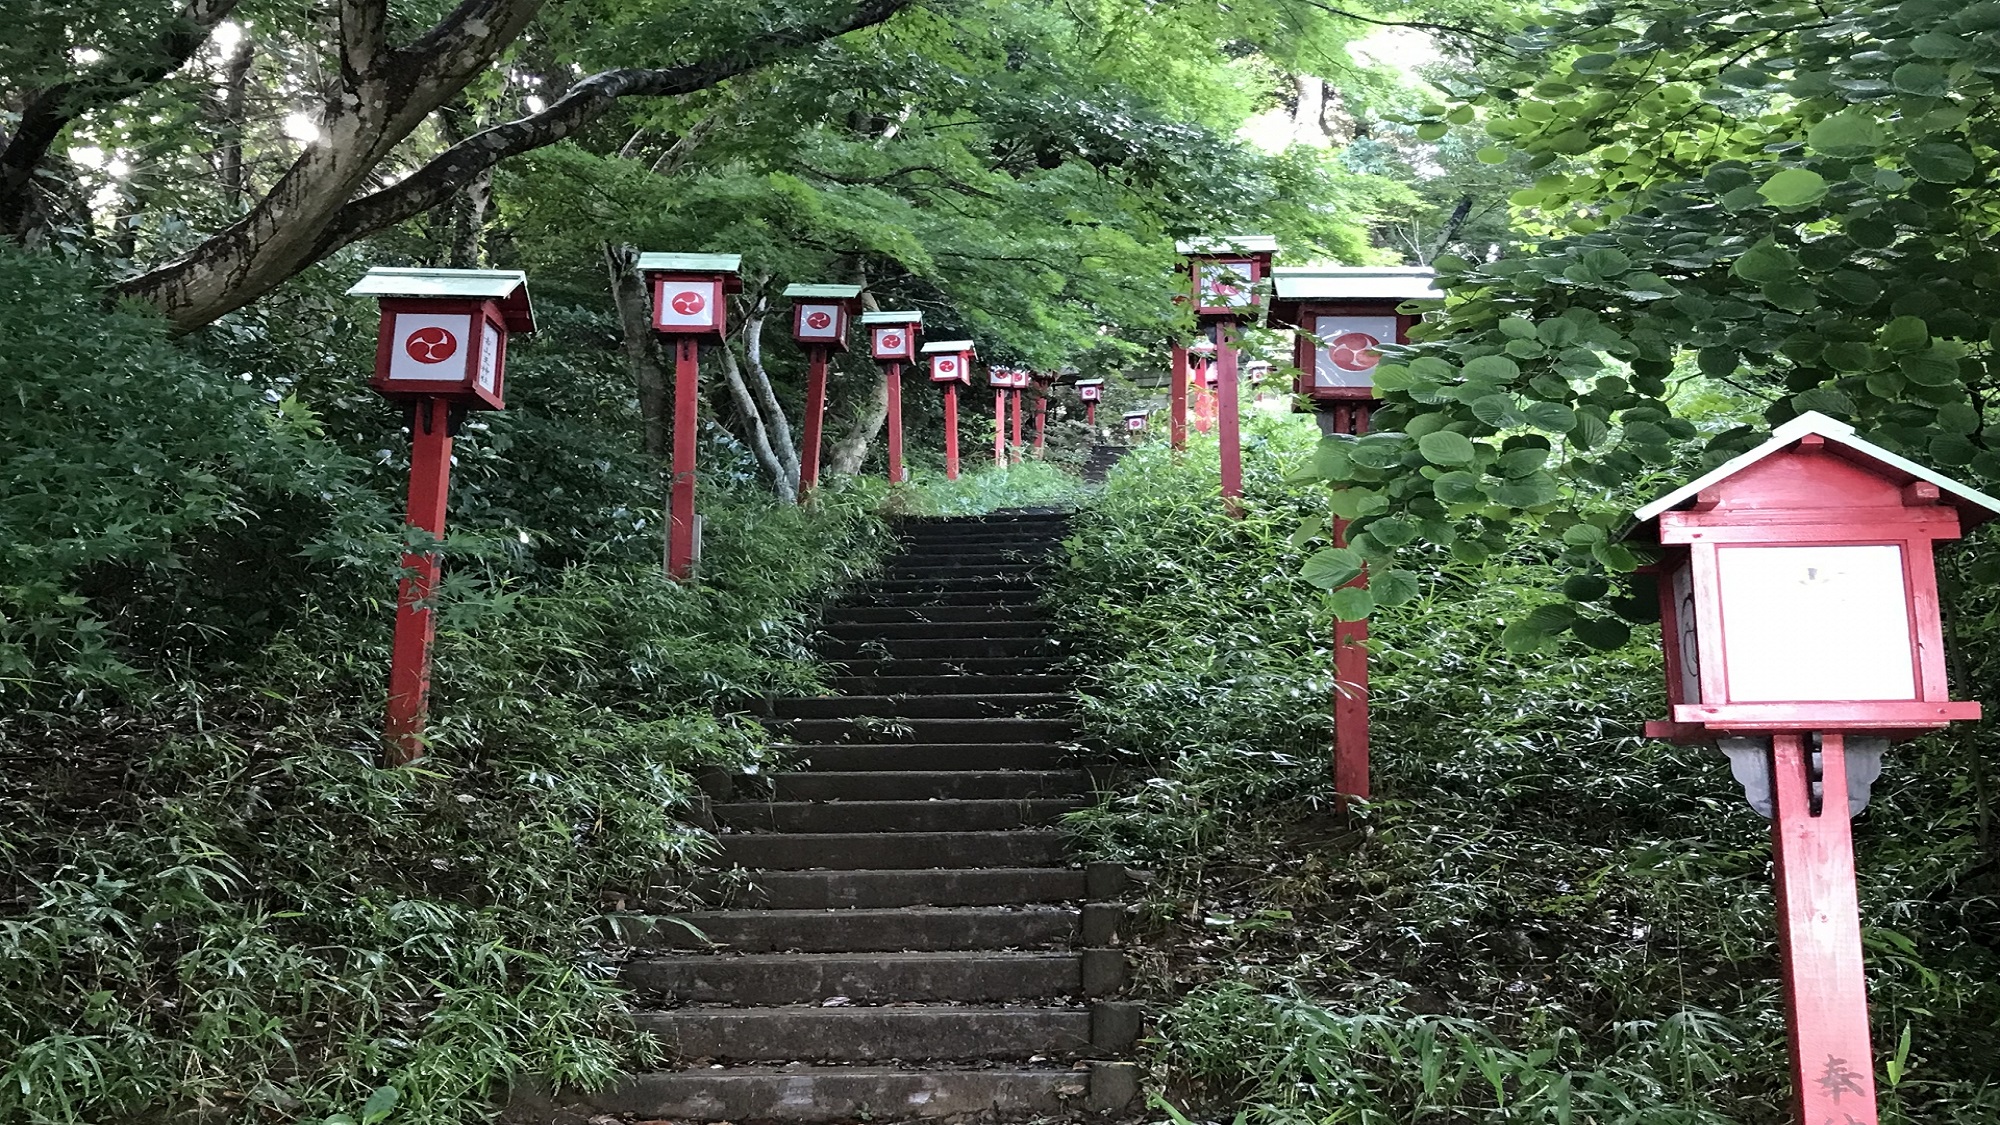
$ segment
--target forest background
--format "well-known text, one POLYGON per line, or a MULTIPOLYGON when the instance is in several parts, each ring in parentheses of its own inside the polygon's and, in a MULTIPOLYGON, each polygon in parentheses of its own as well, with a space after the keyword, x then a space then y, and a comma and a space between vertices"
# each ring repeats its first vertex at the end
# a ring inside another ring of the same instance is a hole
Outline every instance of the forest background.
MULTIPOLYGON (((804 651, 816 599, 883 549, 885 510, 1006 498, 1005 484, 882 496, 879 380, 865 359, 836 368, 831 486, 811 510, 794 507, 802 359, 770 323, 788 281, 862 281, 881 307, 923 309, 930 337, 973 336, 991 361, 1111 376, 1116 410, 1174 332, 1172 240, 1249 229, 1278 235, 1284 262, 1435 263, 1450 291, 1419 348, 1382 372, 1384 435, 1302 451, 1279 423, 1251 454, 1292 470, 1282 528, 1260 563, 1307 646, 1330 614, 1457 614, 1458 654, 1430 668, 1530 706, 1507 661, 1541 657, 1609 686, 1607 722, 1647 717, 1651 653, 1627 641, 1646 616, 1613 533, 1633 497, 1745 447, 1764 426, 1811 407, 1990 490, 2000 478, 1993 395, 2000 256, 1991 250, 2000 3, 1489 4, 825 2, 238 0, 14 4, 0 66, 0 762, 0 1117, 66 1124, 142 1113, 317 1121, 394 1090, 398 1120, 461 1120, 524 1074, 596 1082, 644 1053, 616 1030, 617 995, 576 958, 589 917, 704 845, 678 818, 700 763, 753 764, 764 751, 742 700, 812 686, 804 651), (421 771, 371 769, 407 456, 397 413, 366 391, 374 311, 340 293, 374 263, 526 269, 543 330, 511 350, 510 410, 471 423, 457 453, 434 753, 421 771), (665 376, 630 288, 633 249, 743 252, 747 281, 702 421, 710 547, 699 588, 658 579, 665 376), (1325 504, 1358 521, 1349 549, 1324 544, 1325 504), (1375 594, 1321 596, 1367 560, 1375 594)), ((1927 741, 1877 815, 1870 951, 1887 971, 1894 1110, 1923 1121, 1991 1121, 1996 898, 1991 739, 1976 728, 1927 741)), ((1451 1057, 1490 1083, 1483 1107, 1587 1086, 1488 1073, 1506 1051, 1537 1073, 1579 1041, 1583 1074, 1641 1022, 1699 1030, 1704 1060, 1771 1040, 1767 968, 1754 950, 1722 950, 1731 988, 1692 1002, 1635 974, 1628 1019, 1594 1023, 1493 1001, 1477 973, 1447 991, 1457 1025, 1364 1041, 1366 1008, 1325 1003, 1325 971, 1282 965, 1189 994, 1161 1050, 1185 1082, 1286 1115, 1324 1113, 1338 1078, 1305 1071, 1334 1035, 1390 1058, 1424 1040, 1487 1044, 1451 1057)), ((1220 726, 1143 730, 1116 702, 1099 722, 1173 780, 1311 826, 1313 681, 1258 664, 1205 670, 1270 738, 1234 756, 1220 726)), ((1174 870, 1197 901, 1231 802, 1108 807, 1095 846, 1174 870)), ((1948 592, 1968 694, 1992 684, 1995 555, 1976 542, 1955 557, 1948 592)), ((1438 719, 1408 732, 1412 760, 1516 792, 1501 732, 1438 719)), ((1754 844, 1696 872, 1663 849, 1632 901, 1707 908, 1688 888, 1754 880, 1754 844)), ((1655 765, 1625 777, 1659 815, 1730 800, 1714 769, 1655 765)), ((1754 1077, 1721 1102, 1619 1120, 1770 1120, 1773 1091, 1754 1077)), ((1520 937, 1492 957, 1536 959, 1534 940, 1443 894, 1394 909, 1520 937)), ((1671 1046, 1627 1068, 1662 1088, 1714 1081, 1671 1046)), ((919 484, 935 483, 936 400, 910 395, 919 484)), ((1566 743, 1570 779, 1635 746, 1566 743)), ((1104 515, 1158 527, 1185 495, 1104 515)), ((1389 1086, 1378 1095, 1413 1113, 1440 1095, 1389 1086)), ((1171 604, 1155 604, 1156 628, 1192 642, 1171 604)), ((1057 452, 1089 439, 1066 419, 1057 452)))

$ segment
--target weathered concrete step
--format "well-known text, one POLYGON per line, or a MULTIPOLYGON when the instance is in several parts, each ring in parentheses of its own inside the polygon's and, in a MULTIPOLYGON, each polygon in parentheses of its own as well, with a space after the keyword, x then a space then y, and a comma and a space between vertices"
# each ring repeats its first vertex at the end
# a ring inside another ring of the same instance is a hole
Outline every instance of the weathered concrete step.
POLYGON ((1090 791, 1091 777, 1083 770, 928 770, 924 771, 871 771, 782 773, 773 778, 773 797, 779 801, 906 801, 1028 798, 1074 796, 1090 791))
POLYGON ((1061 866, 1068 860, 1061 832, 1049 829, 1022 829, 1009 831, 978 831, 824 834, 728 834, 721 838, 721 863, 749 868, 800 870, 819 868, 833 870, 1061 866))
MULTIPOLYGON (((565 1117, 582 1121, 604 1116, 692 1122, 796 1122, 800 1125, 940 1119, 1021 1120, 1067 1116, 1080 1110, 1106 1114, 1126 1109, 1137 1097, 1137 1064, 1094 1061, 1087 1070, 1056 1068, 909 1069, 893 1067, 835 1066, 739 1067, 656 1072, 632 1076, 603 1091, 565 1095, 565 1117)), ((544 1122, 557 1115, 520 1106, 544 1122)))
POLYGON ((1047 655, 1053 651, 1047 636, 1021 636, 1023 637, 897 638, 864 641, 832 639, 820 647, 822 657, 831 662, 841 663, 854 659, 918 659, 953 660, 1047 655))
POLYGON ((927 588, 922 584, 914 584, 910 589, 871 590, 866 588, 850 589, 841 602, 842 607, 853 606, 923 607, 968 605, 987 607, 1006 605, 1031 605, 1039 601, 1044 593, 1039 587, 1028 585, 996 586, 981 586, 977 584, 960 584, 953 588, 927 588))
POLYGON ((865 642, 870 640, 1011 637, 1047 637, 1052 631, 1050 622, 1043 620, 1005 620, 989 619, 977 621, 904 623, 863 622, 857 623, 828 623, 822 625, 822 632, 840 641, 865 642))
POLYGON ((990 605, 895 606, 835 606, 826 610, 822 622, 828 626, 850 624, 887 624, 998 621, 1024 621, 1046 623, 1050 620, 1047 613, 1037 608, 1012 604, 990 605))
POLYGON ((1020 742, 1016 743, 927 743, 859 745, 815 745, 781 744, 775 748, 785 753, 786 760, 808 764, 813 771, 853 772, 970 770, 1049 769, 1063 764, 1068 754, 1064 747, 1054 742, 1020 742))
POLYGON ((1015 1059, 1091 1054, 1091 1011, 1074 1009, 1030 1007, 909 1007, 714 1009, 693 1009, 634 1013, 637 1026, 658 1036, 666 1050, 682 1059, 843 1061, 1015 1059))
POLYGON ((1043 654, 1011 657, 939 658, 848 658, 837 662, 844 675, 858 676, 974 676, 1037 675, 1046 674, 1063 659, 1062 655, 1052 650, 1043 654))
POLYGON ((862 1003, 929 1001, 979 1003, 1083 996, 1083 955, 1069 952, 879 952, 862 955, 834 954, 684 955, 635 959, 624 966, 620 977, 629 988, 678 1003, 754 1006, 816 1002, 839 997, 862 1003))
POLYGON ((1008 565, 1026 563, 1042 566, 1057 555, 1057 544, 1053 539, 1032 544, 998 541, 987 543, 942 542, 910 545, 889 560, 889 567, 950 565, 957 566, 1008 565))
POLYGON ((1018 908, 982 907, 815 910, 754 909, 688 912, 669 916, 625 915, 617 919, 622 938, 637 947, 670 949, 707 949, 720 945, 740 953, 977 950, 1040 948, 1076 942, 1081 933, 1081 911, 1066 906, 1035 906, 1018 908))
POLYGON ((884 573, 885 580, 933 580, 968 579, 980 581, 999 581, 1007 579, 1027 579, 1040 568, 1038 563, 1020 561, 968 564, 956 564, 901 557, 890 561, 884 573))
POLYGON ((1084 806, 1085 802, 1076 798, 1021 798, 1013 799, 951 799, 728 802, 710 806, 717 823, 731 829, 807 834, 879 832, 925 832, 1001 830, 1054 824, 1065 814, 1084 806))
POLYGON ((1025 674, 993 674, 980 676, 945 675, 863 676, 834 676, 826 681, 828 687, 838 693, 850 695, 955 695, 977 690, 1005 694, 1060 693, 1070 685, 1070 678, 1061 676, 1025 674))
POLYGON ((1021 718, 1003 717, 968 719, 910 717, 876 720, 866 717, 850 718, 808 718, 791 720, 783 724, 788 738, 797 743, 999 743, 1050 742, 1075 734, 1077 724, 1070 718, 1021 718))
POLYGON ((883 908, 913 906, 995 906, 1078 901, 1088 892, 1084 870, 1058 867, 981 867, 950 869, 813 871, 749 871, 748 885, 717 892, 711 900, 740 908, 811 909, 883 908))
POLYGON ((963 684, 975 690, 960 694, 881 695, 846 695, 800 698, 780 698, 773 701, 774 716, 779 719, 840 718, 861 716, 942 718, 1049 717, 1069 712, 1075 705, 1075 698, 1065 693, 1001 693, 980 684, 963 684))

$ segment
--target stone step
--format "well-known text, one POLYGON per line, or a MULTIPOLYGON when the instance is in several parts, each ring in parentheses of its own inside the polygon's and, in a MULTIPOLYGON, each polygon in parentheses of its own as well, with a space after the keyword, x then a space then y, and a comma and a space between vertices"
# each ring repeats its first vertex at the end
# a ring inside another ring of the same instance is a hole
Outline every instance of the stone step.
POLYGON ((921 577, 891 576, 867 579, 853 587, 855 594, 863 596, 903 593, 982 593, 1012 590, 1034 592, 1038 597, 1041 591, 1035 578, 1026 572, 993 575, 980 570, 974 574, 926 576, 921 577))
POLYGON ((1070 677, 1008 674, 977 676, 926 675, 890 676, 837 676, 826 679, 827 686, 835 692, 850 695, 954 695, 980 691, 1002 694, 1060 693, 1070 685, 1070 677))
POLYGON ((970 770, 1047 769, 1063 765, 1069 755, 1064 746, 1051 742, 1021 742, 1013 743, 919 743, 832 746, 822 745, 779 744, 775 748, 790 762, 808 765, 812 771, 854 772, 970 770))
POLYGON ((992 605, 890 606, 834 606, 824 612, 823 626, 871 623, 886 624, 1002 621, 1011 622, 1048 622, 1047 614, 1041 610, 1017 605, 992 605))
MULTIPOLYGON (((639 958, 625 964, 620 977, 628 987, 671 1003, 753 1006, 780 1005, 842 998, 859 1003, 939 1001, 982 1003, 1084 996, 1083 954, 1068 952, 878 952, 874 953, 713 955, 687 955, 639 958)), ((1104 994, 1117 987, 1109 977, 1092 983, 1104 994)), ((1093 967, 1109 962, 1094 956, 1093 967)), ((1102 950, 1121 961, 1123 954, 1102 950)))
POLYGON ((1091 779, 1084 770, 930 770, 922 771, 870 771, 781 773, 772 777, 773 797, 779 801, 907 801, 1036 798, 1075 796, 1091 791, 1091 779))
POLYGON ((1032 906, 818 910, 752 909, 686 912, 672 915, 621 915, 616 922, 622 939, 641 948, 707 950, 719 945, 739 953, 978 950, 1042 948, 1076 942, 1081 933, 1081 910, 1066 906, 1032 906))
POLYGON ((1029 1120, 1072 1116, 1081 1110, 1101 1114, 1127 1110, 1137 1099, 1137 1064, 1093 1061, 1086 1069, 1031 1067, 959 1069, 840 1066, 739 1067, 656 1072, 631 1076, 602 1091, 565 1093, 560 1119, 555 1106, 510 1106, 509 1118, 532 1113, 537 1121, 626 1117, 649 1121, 722 1122, 782 1121, 813 1125, 920 1120, 1029 1120))
POLYGON ((875 720, 868 717, 848 718, 801 718, 783 723, 787 739, 800 743, 960 743, 1003 743, 1050 742, 1075 735, 1076 723, 1070 718, 1021 718, 1003 717, 968 719, 909 717, 875 720))
POLYGON ((1065 657, 1052 650, 1043 654, 1011 657, 987 657, 942 659, 850 658, 837 662, 842 674, 854 676, 990 676, 1046 674, 1065 657))
POLYGON ((824 623, 821 632, 838 641, 859 643, 871 640, 984 638, 993 637, 1047 637, 1052 631, 1049 621, 1033 619, 1007 620, 987 620, 908 623, 861 622, 853 623, 824 623))
POLYGON ((990 906, 1081 901, 1088 889, 1085 870, 1059 867, 978 867, 949 869, 806 871, 766 870, 746 872, 747 883, 705 892, 703 900, 739 908, 810 909, 880 908, 914 906, 990 906))
POLYGON ((1042 592, 1038 587, 1025 585, 984 587, 969 583, 962 583, 953 588, 927 588, 917 583, 910 589, 872 590, 864 587, 850 590, 844 597, 839 607, 879 607, 920 608, 938 606, 966 606, 995 607, 1005 605, 1031 606, 1042 598, 1042 592))
MULTIPOLYGON (((746 1061, 784 1060, 877 1062, 891 1060, 978 1060, 1077 1057, 1093 1053, 1091 1011, 1071 1008, 1019 1007, 902 1006, 829 1008, 817 1007, 683 1009, 633 1014, 638 1028, 655 1034, 669 1053, 683 1060, 746 1061)), ((1105 1054, 1129 1048, 1129 1044, 1095 1049, 1105 1054)))
POLYGON ((735 833, 720 837, 720 862, 748 868, 792 870, 822 869, 841 870, 994 867, 1054 867, 1068 862, 1062 833, 1052 829, 1020 829, 1007 831, 969 831, 829 834, 735 833))
POLYGON ((957 563, 906 556, 900 556, 890 560, 884 572, 885 579, 920 580, 967 579, 989 581, 998 581, 1010 578, 1025 579, 1041 568, 1039 563, 1024 561, 957 563))
POLYGON ((977 683, 962 685, 976 689, 963 694, 877 695, 845 695, 799 698, 781 698, 771 701, 775 719, 875 717, 980 719, 984 718, 1055 717, 1073 710, 1076 698, 1064 693, 1003 693, 995 691, 977 691, 977 683))
POLYGON ((711 811, 717 823, 731 830, 806 834, 846 834, 870 832, 924 832, 1000 830, 1056 824, 1064 814, 1085 806, 1085 801, 1073 798, 1058 798, 798 801, 747 801, 712 804, 711 811))
POLYGON ((834 663, 843 663, 855 659, 924 659, 944 661, 967 659, 1018 657, 1051 654, 1050 640, 1044 636, 1022 636, 1018 637, 906 637, 881 640, 831 640, 820 647, 821 658, 834 663))
POLYGON ((989 543, 942 542, 907 545, 904 550, 890 558, 887 565, 892 569, 908 566, 1001 566, 1025 563, 1038 566, 1047 564, 1057 556, 1058 545, 1054 539, 1035 543, 1020 543, 1000 541, 989 543))

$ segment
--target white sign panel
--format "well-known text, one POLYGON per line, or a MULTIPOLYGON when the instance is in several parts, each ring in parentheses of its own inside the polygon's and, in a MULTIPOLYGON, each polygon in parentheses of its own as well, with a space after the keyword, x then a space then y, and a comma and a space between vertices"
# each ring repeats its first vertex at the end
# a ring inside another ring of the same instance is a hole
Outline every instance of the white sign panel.
POLYGON ((669 281, 663 279, 657 283, 655 306, 655 326, 664 332, 679 329, 712 329, 717 323, 717 315, 721 300, 720 283, 711 281, 669 281))
POLYGON ((1371 387, 1373 370, 1380 362, 1379 344, 1396 342, 1397 321, 1394 316, 1317 316, 1314 321, 1313 334, 1320 343, 1315 352, 1313 379, 1315 387, 1371 387))
POLYGON ((500 331, 493 323, 482 319, 482 337, 477 386, 491 394, 496 391, 502 342, 500 331))
POLYGON ((939 381, 961 380, 966 377, 964 361, 957 355, 940 355, 934 358, 932 365, 932 378, 939 381))
POLYGON ((800 307, 796 315, 797 335, 799 339, 816 340, 834 340, 838 338, 841 309, 836 305, 807 304, 800 307))
POLYGON ((909 354, 910 335, 908 329, 899 326, 876 328, 874 351, 880 357, 905 356, 909 354))
POLYGON ((1197 268, 1199 280, 1198 304, 1202 307, 1246 307, 1252 303, 1253 262, 1246 260, 1202 262, 1197 268))
POLYGON ((462 381, 465 374, 465 350, 471 341, 472 317, 468 314, 398 313, 396 317, 395 343, 390 352, 389 380, 462 381))
POLYGON ((1844 546, 1720 547, 1717 552, 1729 696, 1732 702, 1913 700, 1916 696, 1913 639, 1904 580, 1901 546, 1844 546))
POLYGON ((1700 672, 1697 613, 1694 595, 1691 565, 1681 565, 1672 575, 1670 588, 1672 601, 1676 608, 1677 636, 1679 651, 1681 698, 1684 703, 1697 703, 1701 701, 1700 672))

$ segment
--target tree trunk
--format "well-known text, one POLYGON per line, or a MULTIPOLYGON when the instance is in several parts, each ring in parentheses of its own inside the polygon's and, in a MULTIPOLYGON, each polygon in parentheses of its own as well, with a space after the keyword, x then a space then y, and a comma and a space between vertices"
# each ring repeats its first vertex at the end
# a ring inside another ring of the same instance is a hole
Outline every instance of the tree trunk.
POLYGON ((231 212, 241 206, 246 189, 243 158, 244 105, 254 54, 250 38, 246 32, 224 63, 222 89, 217 106, 220 140, 216 150, 216 169, 218 185, 231 212))
POLYGON ((800 474, 799 459, 786 414, 778 401, 762 359, 762 335, 766 319, 764 303, 760 298, 746 319, 744 331, 745 363, 751 386, 764 419, 772 433, 774 450, 782 462, 792 490, 795 495, 800 474))
POLYGON ((1296 98, 1293 133, 1295 142, 1315 147, 1329 147, 1330 141, 1324 122, 1326 103, 1326 82, 1321 78, 1307 74, 1296 74, 1292 77, 1296 98))
POLYGON ((485 223, 492 196, 492 170, 488 169, 476 176, 462 189, 455 217, 449 266, 460 269, 480 268, 481 261, 481 246, 485 223))
POLYGON ((772 478, 774 492, 783 503, 796 503, 795 469, 789 470, 774 448, 762 413, 745 380, 733 348, 725 341, 719 349, 724 378, 748 431, 748 443, 760 464, 772 478))
POLYGON ((888 412, 887 384, 883 376, 873 379, 873 390, 864 396, 857 396, 851 428, 831 449, 827 463, 828 471, 852 476, 859 473, 866 458, 870 444, 886 423, 888 412))
POLYGON ((649 456, 662 461, 668 456, 669 385, 663 358, 653 331, 648 294, 637 269, 638 251, 632 245, 605 243, 603 249, 620 324, 621 346, 635 381, 644 427, 644 449, 649 456))

